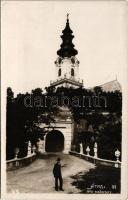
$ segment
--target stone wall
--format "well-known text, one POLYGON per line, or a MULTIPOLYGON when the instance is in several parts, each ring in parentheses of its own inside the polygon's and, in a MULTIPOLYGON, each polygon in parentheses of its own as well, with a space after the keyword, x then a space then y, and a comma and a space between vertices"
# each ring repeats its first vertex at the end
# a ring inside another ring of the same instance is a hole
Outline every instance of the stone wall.
POLYGON ((46 131, 47 129, 48 131, 45 136, 44 139, 44 141, 40 141, 42 148, 42 153, 45 152, 45 144, 46 136, 50 131, 55 130, 59 131, 63 134, 64 138, 64 151, 62 152, 67 153, 71 150, 71 145, 73 138, 73 124, 71 120, 60 120, 56 121, 57 122, 51 124, 49 128, 49 125, 45 126, 47 125, 43 124, 42 123, 42 127, 45 127, 46 131))
POLYGON ((23 158, 12 159, 7 161, 6 162, 7 171, 17 169, 24 166, 28 165, 33 162, 36 158, 36 154, 32 154, 32 155, 27 156, 23 158))

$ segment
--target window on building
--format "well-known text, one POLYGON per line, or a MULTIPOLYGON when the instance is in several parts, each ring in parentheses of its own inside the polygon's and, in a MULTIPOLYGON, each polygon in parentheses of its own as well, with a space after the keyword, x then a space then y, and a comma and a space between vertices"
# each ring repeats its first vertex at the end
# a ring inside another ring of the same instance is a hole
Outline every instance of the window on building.
POLYGON ((61 69, 59 69, 58 72, 58 76, 61 76, 61 69))
POLYGON ((74 76, 74 69, 72 67, 71 72, 71 76, 74 76))
POLYGON ((73 57, 72 56, 71 61, 74 65, 75 61, 75 58, 73 57))

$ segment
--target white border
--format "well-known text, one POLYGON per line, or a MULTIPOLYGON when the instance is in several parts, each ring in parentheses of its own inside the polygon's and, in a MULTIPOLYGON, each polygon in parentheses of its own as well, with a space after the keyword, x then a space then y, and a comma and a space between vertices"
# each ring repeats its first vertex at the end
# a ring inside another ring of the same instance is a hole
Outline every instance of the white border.
MULTIPOLYGON (((123 87, 123 105, 122 126, 122 160, 121 181, 121 194, 70 194, 44 194, 40 193, 36 194, 28 193, 30 194, 23 194, 25 193, 19 194, 7 194, 6 191, 6 164, 5 153, 6 129, 6 92, 4 76, 3 75, 5 75, 4 70, 5 69, 2 69, 2 80, 1 78, 2 84, 1 83, 2 88, 2 92, 1 111, 1 161, 1 195, 2 199, 6 199, 8 200, 15 199, 20 200, 27 199, 36 200, 40 199, 49 200, 58 200, 56 199, 62 200, 66 200, 64 199, 71 200, 86 200, 84 199, 90 200, 94 200, 92 199, 98 200, 102 199, 113 200, 124 200, 128 199, 128 71, 126 71, 126 75, 124 83, 122 87, 123 87)), ((126 3, 126 9, 128 12, 128 4, 127 0, 123 2, 126 3)), ((127 23, 126 31, 128 32, 128 25, 127 23)), ((126 47, 128 44, 127 42, 126 47)))

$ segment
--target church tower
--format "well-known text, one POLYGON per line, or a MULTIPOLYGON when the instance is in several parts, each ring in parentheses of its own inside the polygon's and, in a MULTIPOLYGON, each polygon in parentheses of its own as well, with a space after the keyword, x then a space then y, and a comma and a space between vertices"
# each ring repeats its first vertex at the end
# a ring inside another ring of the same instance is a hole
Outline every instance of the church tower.
POLYGON ((75 88, 82 87, 83 85, 83 81, 80 81, 79 76, 79 62, 76 56, 78 53, 78 52, 74 47, 74 43, 73 45, 72 41, 74 37, 72 34, 73 32, 70 27, 69 20, 69 14, 67 14, 67 20, 65 28, 62 32, 61 39, 62 37, 62 45, 61 43, 60 48, 57 52, 58 57, 57 58, 55 62, 56 72, 56 81, 52 82, 51 82, 50 86, 59 87, 63 86, 64 87, 70 87, 75 88))

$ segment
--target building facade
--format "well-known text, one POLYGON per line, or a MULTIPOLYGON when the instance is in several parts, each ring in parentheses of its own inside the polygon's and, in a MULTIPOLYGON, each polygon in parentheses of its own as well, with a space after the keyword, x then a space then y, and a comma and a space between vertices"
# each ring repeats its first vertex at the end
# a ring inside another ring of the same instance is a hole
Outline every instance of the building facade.
MULTIPOLYGON (((81 128, 80 129, 80 125, 85 130, 93 133, 94 132, 92 126, 89 125, 85 127, 83 124, 84 122, 84 124, 88 123, 85 119, 78 124, 74 123, 74 121, 71 113, 68 108, 69 107, 62 106, 60 107, 59 108, 59 115, 54 116, 55 122, 50 124, 50 126, 45 124, 40 125, 43 129, 44 127, 46 131, 47 132, 43 140, 39 142, 40 150, 42 152, 61 152, 68 153, 71 149, 71 147, 73 147, 75 139, 76 131, 79 132, 81 128)), ((69 19, 67 14, 67 16, 66 25, 63 31, 61 36, 62 40, 62 45, 61 43, 60 48, 57 52, 57 58, 55 62, 56 76, 55 80, 50 83, 50 87, 54 87, 56 90, 58 87, 73 88, 78 88, 83 87, 83 82, 84 81, 80 80, 79 73, 79 65, 80 63, 76 56, 78 52, 74 47, 74 45, 72 41, 74 37, 73 32, 70 27, 69 19)), ((117 91, 115 90, 121 91, 121 87, 117 80, 118 79, 115 80, 104 84, 99 86, 102 90, 108 92, 108 91, 112 92, 117 91)), ((94 88, 91 88, 88 90, 93 91, 94 88)), ((109 113, 104 113, 107 114, 109 113)))

